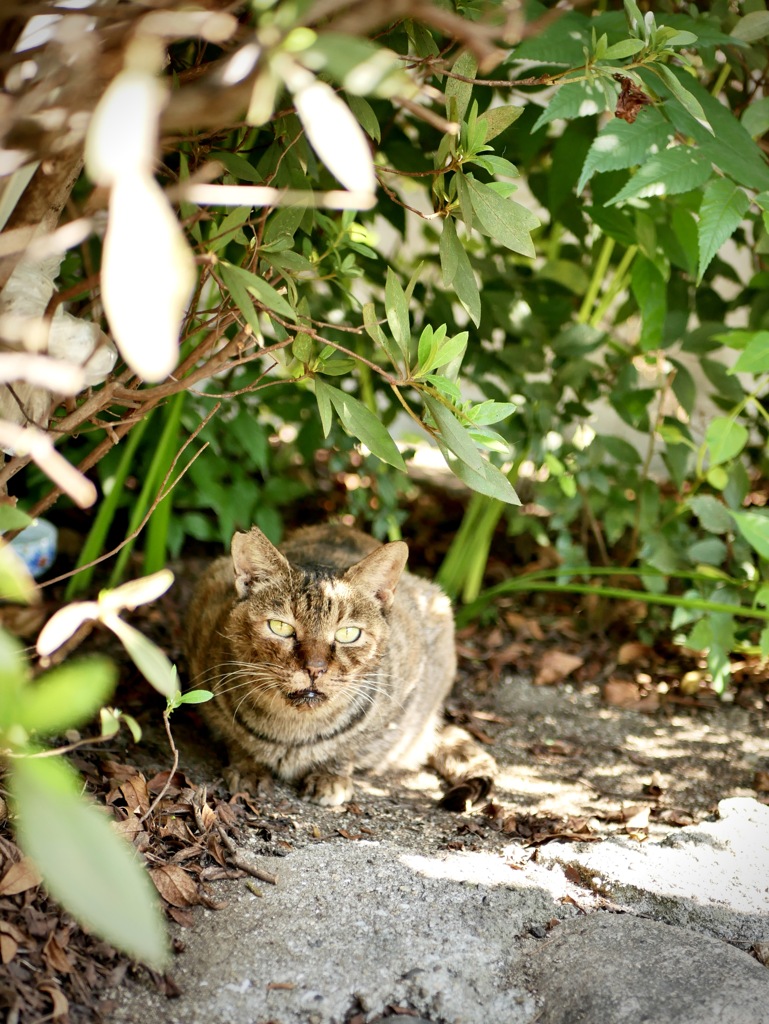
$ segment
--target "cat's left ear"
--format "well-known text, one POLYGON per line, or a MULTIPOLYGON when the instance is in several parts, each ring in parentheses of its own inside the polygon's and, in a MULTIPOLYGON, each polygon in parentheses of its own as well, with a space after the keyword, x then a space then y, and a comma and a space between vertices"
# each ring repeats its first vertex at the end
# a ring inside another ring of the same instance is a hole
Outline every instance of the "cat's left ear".
POLYGON ((258 585, 288 572, 289 565, 286 559, 259 529, 255 526, 247 533, 237 533, 233 536, 231 548, 235 578, 235 588, 239 598, 245 598, 254 584, 258 585))
POLYGON ((347 570, 343 578, 352 585, 372 591, 387 610, 392 604, 395 589, 408 559, 408 546, 403 542, 397 541, 383 545, 347 570))

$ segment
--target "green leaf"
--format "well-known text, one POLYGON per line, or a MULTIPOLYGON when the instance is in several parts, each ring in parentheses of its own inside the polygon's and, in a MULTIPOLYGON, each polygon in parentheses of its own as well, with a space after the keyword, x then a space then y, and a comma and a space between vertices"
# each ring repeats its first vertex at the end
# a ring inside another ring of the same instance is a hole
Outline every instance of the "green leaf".
POLYGON ((439 401, 428 395, 423 395, 424 401, 439 429, 446 447, 451 451, 463 462, 477 473, 482 475, 484 462, 473 440, 465 428, 448 408, 439 401))
POLYGON ((445 460, 451 471, 470 488, 489 497, 497 499, 512 505, 521 505, 520 500, 508 478, 494 465, 482 459, 480 472, 473 469, 460 459, 453 458, 445 447, 439 445, 445 460))
POLYGON ((742 425, 736 422, 730 417, 715 417, 708 425, 705 440, 708 447, 710 467, 718 466, 732 459, 741 452, 747 443, 749 436, 748 430, 742 425))
POLYGON ((82 781, 61 758, 25 759, 15 761, 9 787, 15 809, 17 834, 22 848, 40 870, 47 888, 55 899, 89 930, 133 957, 159 968, 168 960, 168 949, 163 920, 156 894, 132 847, 112 830, 106 816, 92 804, 81 798, 82 781))
POLYGON ((710 495, 695 495, 688 499, 687 504, 697 517, 702 527, 709 532, 715 534, 723 534, 729 532, 732 527, 732 522, 730 512, 722 502, 710 495))
POLYGON ((466 350, 469 337, 469 332, 463 331, 455 335, 444 340, 442 338, 438 340, 438 350, 431 365, 430 370, 445 366, 457 360, 461 361, 466 350))
POLYGON ((731 515, 743 537, 748 543, 762 558, 769 559, 769 516, 758 512, 744 511, 732 511, 731 515))
POLYGON ((618 42, 609 47, 605 52, 602 59, 615 60, 622 59, 633 55, 644 49, 645 45, 643 41, 638 39, 626 39, 618 42))
POLYGON ((4 533, 13 530, 22 530, 33 523, 33 519, 22 510, 15 506, 8 504, 0 504, 0 533, 4 533))
POLYGON ((734 38, 747 43, 752 43, 764 38, 769 35, 769 12, 762 10, 755 10, 740 18, 732 29, 731 34, 734 38))
POLYGON ((638 304, 642 319, 642 328, 639 343, 642 351, 652 351, 662 346, 665 321, 667 310, 667 290, 665 281, 656 267, 647 258, 640 256, 634 262, 631 280, 631 289, 638 304))
POLYGON ((332 411, 329 393, 333 388, 325 383, 317 377, 314 381, 314 388, 324 437, 328 437, 332 423, 332 411))
POLYGON ((348 94, 347 99, 349 107, 363 129, 374 141, 381 142, 381 129, 377 118, 369 102, 364 97, 348 94))
POLYGON ((713 164, 738 183, 757 191, 769 189, 769 168, 762 152, 733 113, 689 75, 682 71, 675 72, 686 80, 687 89, 693 92, 706 113, 708 121, 715 132, 715 136, 682 107, 672 103, 666 106, 666 112, 675 128, 683 136, 693 138, 698 148, 713 164))
POLYGON ((675 132, 656 108, 648 107, 641 110, 635 122, 631 124, 615 117, 607 123, 594 140, 587 154, 577 186, 577 192, 581 192, 594 174, 633 167, 644 163, 648 155, 664 151, 675 132))
POLYGON ((46 673, 22 691, 19 709, 19 723, 27 732, 45 736, 61 733, 70 728, 78 728, 92 719, 114 691, 117 681, 117 670, 112 662, 102 656, 70 661, 46 673))
POLYGON ((33 578, 25 564, 9 543, 0 542, 0 600, 8 601, 16 603, 31 603, 34 599, 37 592, 33 578))
POLYGON ((406 467, 398 448, 381 422, 363 403, 339 389, 326 385, 329 399, 346 431, 352 436, 360 441, 375 455, 384 462, 404 471, 406 467))
POLYGON ((364 327, 371 339, 383 349, 390 359, 394 366, 398 367, 399 354, 399 350, 388 336, 383 331, 376 315, 374 304, 370 302, 365 304, 362 311, 364 327))
MULTIPOLYGON (((225 283, 230 283, 235 277, 265 307, 293 321, 297 321, 297 314, 282 295, 260 277, 252 272, 230 264, 221 263, 220 267, 225 283)), ((235 298, 236 303, 240 305, 235 298)))
POLYGON ((741 222, 750 205, 750 199, 744 190, 726 178, 715 178, 709 182, 705 188, 699 212, 698 234, 700 259, 699 264, 698 285, 715 254, 721 246, 734 232, 741 222))
MULTIPOLYGON (((471 98, 473 87, 471 83, 466 83, 454 78, 448 78, 445 87, 445 93, 447 104, 447 112, 449 117, 461 122, 464 118, 471 98)), ((474 78, 477 72, 477 60, 469 50, 460 55, 452 67, 452 71, 468 78, 474 78)))
POLYGON ((484 142, 488 142, 503 132, 521 116, 525 108, 512 105, 504 105, 487 110, 483 115, 483 119, 486 123, 484 142))
POLYGON ((188 704, 193 705, 210 701, 214 696, 213 692, 203 689, 196 689, 182 694, 179 699, 180 704, 188 704))
POLYGON ((531 129, 532 133, 553 120, 559 119, 572 120, 597 114, 607 109, 606 95, 600 84, 587 81, 565 82, 560 85, 547 106, 531 129))
POLYGON ((476 326, 480 323, 481 313, 481 304, 479 290, 469 257, 458 236, 453 218, 448 218, 444 221, 440 244, 440 256, 442 273, 444 284, 453 286, 459 300, 476 326))
POLYGON ((690 191, 701 186, 712 174, 711 161, 697 149, 682 145, 677 145, 650 158, 631 178, 626 184, 606 205, 612 205, 631 198, 676 194, 690 191))
POLYGON ((537 217, 526 208, 509 199, 504 199, 490 186, 479 182, 471 175, 465 175, 464 178, 475 215, 483 231, 496 241, 516 252, 533 258, 537 254, 529 233, 541 224, 537 217))
POLYGON ((659 63, 649 64, 649 70, 662 79, 674 97, 690 115, 712 134, 715 134, 713 129, 700 103, 695 97, 679 80, 666 65, 659 63))
POLYGON ((492 424, 507 418, 517 410, 517 405, 513 403, 488 400, 468 410, 468 415, 474 424, 479 426, 492 424))
POLYGON ((261 327, 256 309, 247 289, 238 276, 230 272, 236 269, 227 264, 219 263, 219 272, 232 300, 243 315, 246 322, 251 328, 254 335, 259 338, 261 332, 261 327))
POLYGON ((408 304, 406 295, 398 278, 390 267, 388 266, 385 289, 385 299, 387 319, 393 336, 405 360, 408 365, 411 331, 408 304))
POLYGON ((769 331, 758 331, 753 336, 730 371, 732 373, 738 373, 743 372, 758 375, 769 372, 769 331))
POLYGON ((258 184, 262 182, 262 176, 246 158, 237 153, 222 151, 215 151, 210 154, 210 159, 221 163, 229 174, 237 180, 258 184))
POLYGON ((743 112, 740 121, 743 127, 753 139, 757 139, 764 135, 769 129, 769 97, 764 97, 750 103, 743 112))
POLYGON ((138 630, 116 615, 102 615, 101 621, 117 635, 133 662, 148 682, 160 693, 167 698, 173 695, 178 689, 177 670, 161 649, 138 630))

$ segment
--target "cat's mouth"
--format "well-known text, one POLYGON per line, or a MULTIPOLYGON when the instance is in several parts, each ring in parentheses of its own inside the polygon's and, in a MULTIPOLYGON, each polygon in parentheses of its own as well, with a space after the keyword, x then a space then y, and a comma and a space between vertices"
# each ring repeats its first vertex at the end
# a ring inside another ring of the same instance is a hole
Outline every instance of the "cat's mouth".
POLYGON ((291 705, 297 708, 307 707, 308 708, 313 708, 318 706, 325 702, 328 698, 324 692, 310 688, 306 689, 296 690, 286 694, 286 698, 291 705))

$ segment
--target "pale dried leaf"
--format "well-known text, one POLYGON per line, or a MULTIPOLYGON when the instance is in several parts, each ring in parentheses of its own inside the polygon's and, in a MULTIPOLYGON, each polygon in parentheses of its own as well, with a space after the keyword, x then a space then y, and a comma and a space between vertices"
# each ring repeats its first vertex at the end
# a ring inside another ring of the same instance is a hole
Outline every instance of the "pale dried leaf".
POLYGON ((169 589, 174 580, 174 574, 169 569, 164 569, 145 577, 130 581, 117 587, 112 590, 103 592, 99 597, 99 607, 113 614, 122 610, 133 610, 140 605, 154 601, 169 589))
POLYGON ((0 896, 14 895, 28 890, 40 884, 42 877, 37 867, 29 857, 24 857, 19 861, 14 863, 0 880, 0 896))
POLYGON ((110 200, 110 215, 104 245, 101 279, 105 312, 120 353, 131 369, 146 381, 157 382, 167 377, 175 367, 178 356, 179 330, 195 280, 194 259, 177 219, 159 186, 149 174, 123 175, 113 187, 110 200))
POLYGON ((327 83, 321 81, 292 61, 280 64, 280 69, 292 94, 297 112, 312 147, 338 180, 350 191, 373 193, 376 187, 376 181, 371 153, 365 133, 347 105, 327 83))
POLYGON ((89 126, 85 149, 86 168, 90 177, 99 184, 110 186, 121 180, 144 174, 150 174, 154 165, 158 134, 158 119, 166 94, 163 84, 151 71, 134 68, 122 71, 107 88, 94 111, 89 126))
POLYGON ((98 618, 99 608, 97 602, 75 602, 58 610, 45 625, 39 635, 36 646, 38 657, 48 657, 74 635, 83 623, 98 618))
POLYGON ((534 681, 535 685, 552 685, 561 682, 584 663, 584 658, 557 650, 546 651, 540 660, 539 667, 534 681))
POLYGON ((160 895, 172 906, 183 908, 197 904, 199 900, 196 884, 190 876, 179 865, 167 864, 158 867, 149 869, 149 874, 160 895))

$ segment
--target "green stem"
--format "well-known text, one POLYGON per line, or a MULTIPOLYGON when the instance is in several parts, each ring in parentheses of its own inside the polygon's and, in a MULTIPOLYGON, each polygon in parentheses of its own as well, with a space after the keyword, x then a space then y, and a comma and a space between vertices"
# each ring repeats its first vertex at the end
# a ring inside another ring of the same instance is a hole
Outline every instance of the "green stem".
POLYGON ((603 243, 592 277, 577 317, 577 322, 584 324, 589 322, 591 312, 599 294, 607 271, 615 244, 615 239, 605 236, 603 243))
MULTIPOLYGON (((173 459, 175 442, 177 438, 181 409, 186 393, 181 391, 164 409, 165 421, 162 432, 154 452, 141 489, 138 496, 133 500, 127 535, 134 534, 142 521, 173 459)), ((121 549, 110 576, 108 585, 114 588, 121 580, 136 539, 135 537, 121 549)))
POLYGON ((152 418, 152 412, 132 428, 125 443, 111 487, 99 506, 99 510, 78 559, 75 575, 72 576, 65 591, 65 600, 69 601, 86 590, 93 576, 94 565, 77 572, 77 567, 89 564, 101 555, 111 525, 124 492, 125 482, 133 465, 136 450, 152 418))
POLYGON ((628 284, 628 271, 633 260, 638 251, 638 245, 630 245, 624 254, 613 275, 612 279, 595 311, 588 319, 591 326, 598 328, 609 307, 616 297, 628 284))

